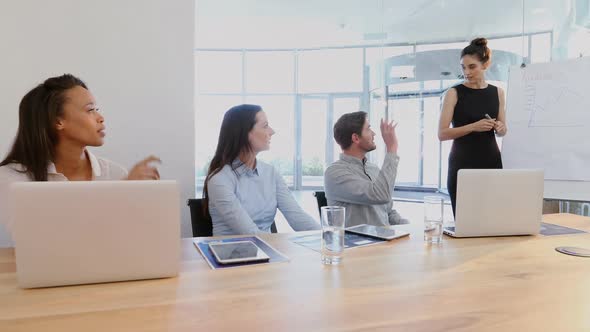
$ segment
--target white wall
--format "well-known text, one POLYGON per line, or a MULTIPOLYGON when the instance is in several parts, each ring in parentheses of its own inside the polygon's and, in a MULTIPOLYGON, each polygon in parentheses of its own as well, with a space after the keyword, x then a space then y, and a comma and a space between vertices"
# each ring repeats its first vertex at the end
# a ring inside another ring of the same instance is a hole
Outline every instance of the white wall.
POLYGON ((47 77, 69 73, 79 76, 88 84, 104 114, 107 131, 106 142, 103 147, 92 149, 95 153, 130 168, 135 162, 150 154, 158 155, 163 161, 160 171, 162 179, 176 179, 181 187, 182 236, 191 236, 190 217, 185 203, 187 198, 194 197, 194 113, 193 109, 194 81, 193 57, 195 8, 193 0, 126 0, 122 1, 108 0, 95 1, 83 0, 20 0, 0 2, 0 156, 4 157, 12 143, 18 124, 18 103, 24 94, 47 77))

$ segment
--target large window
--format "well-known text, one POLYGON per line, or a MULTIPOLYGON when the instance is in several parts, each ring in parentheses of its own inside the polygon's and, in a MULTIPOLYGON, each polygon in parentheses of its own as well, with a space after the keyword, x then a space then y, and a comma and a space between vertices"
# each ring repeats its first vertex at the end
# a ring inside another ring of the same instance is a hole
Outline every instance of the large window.
POLYGON ((300 93, 319 93, 342 92, 361 92, 363 88, 363 48, 350 48, 348 49, 339 49, 317 50, 304 51, 300 52, 298 60, 299 66, 299 84, 298 89, 300 93))
POLYGON ((274 52, 248 52, 245 56, 245 90, 249 93, 292 93, 294 85, 294 53, 291 51, 276 51, 274 52))
POLYGON ((200 94, 215 93, 240 93, 242 88, 242 56, 240 52, 197 52, 195 61, 197 90, 200 94))
POLYGON ((327 122, 328 106, 328 102, 327 98, 316 97, 318 98, 302 98, 301 103, 301 135, 302 185, 305 186, 323 186, 323 172, 326 165, 326 153, 328 140, 325 134, 328 127, 327 122))
POLYGON ((207 169, 216 147, 209 144, 200 144, 199 140, 216 142, 224 112, 231 107, 242 103, 261 104, 269 119, 269 124, 276 132, 271 141, 271 149, 258 155, 260 159, 270 163, 284 176, 287 183, 293 188, 319 188, 323 186, 323 172, 328 165, 338 158, 341 149, 333 142, 332 127, 335 120, 343 114, 360 110, 365 78, 364 47, 317 50, 196 50, 196 73, 197 87, 196 118, 197 146, 196 150, 197 188, 202 188, 207 169))
MULTIPOLYGON (((458 57, 445 58, 448 50, 458 51, 466 45, 465 40, 456 42, 407 45, 374 45, 309 49, 197 49, 195 53, 197 89, 196 104, 196 182, 200 191, 208 165, 213 155, 223 114, 229 107, 243 103, 259 104, 263 107, 276 134, 272 137, 271 150, 258 155, 261 159, 272 164, 284 176, 287 183, 294 189, 319 188, 323 187, 323 173, 328 165, 339 158, 340 148, 333 139, 332 129, 335 121, 343 114, 360 110, 368 111, 371 125, 376 133, 377 150, 369 154, 370 161, 381 164, 384 154, 384 147, 379 130, 380 118, 398 121, 399 154, 401 158, 397 179, 397 187, 420 188, 427 190, 446 190, 447 161, 451 142, 440 142, 437 136, 441 102, 447 88, 461 82, 458 57), (397 57, 410 63, 395 70, 385 70, 385 61, 397 57), (410 62, 429 51, 428 65, 410 62), (452 68, 452 75, 441 76, 441 68, 452 68), (407 80, 390 81, 394 77, 409 76, 407 80)), ((503 51, 525 62, 551 61, 552 34, 548 32, 501 38, 490 38, 489 46, 499 54, 503 51)), ((490 77, 490 83, 506 88, 505 76, 490 77)), ((503 61, 499 55, 494 61, 503 61)))
POLYGON ((389 109, 390 113, 389 118, 395 120, 397 123, 396 131, 399 142, 398 154, 403 158, 403 162, 400 161, 396 181, 398 185, 414 186, 420 183, 420 176, 419 172, 421 159, 420 156, 420 131, 421 121, 420 100, 413 98, 393 98, 389 100, 389 109))

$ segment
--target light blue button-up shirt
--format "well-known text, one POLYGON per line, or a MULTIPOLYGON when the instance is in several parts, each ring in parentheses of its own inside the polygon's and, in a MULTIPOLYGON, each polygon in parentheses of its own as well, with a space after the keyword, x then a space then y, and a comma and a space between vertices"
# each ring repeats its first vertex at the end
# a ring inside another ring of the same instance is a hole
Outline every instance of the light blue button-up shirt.
POLYGON ((320 229, 320 225, 300 207, 291 194, 281 175, 270 165, 257 160, 255 169, 250 169, 238 160, 232 164, 236 167, 233 171, 231 165, 226 165, 210 179, 207 186, 208 190, 208 205, 213 225, 213 235, 233 235, 254 234, 260 232, 269 232, 278 208, 283 214, 292 228, 297 231, 312 230, 320 229))

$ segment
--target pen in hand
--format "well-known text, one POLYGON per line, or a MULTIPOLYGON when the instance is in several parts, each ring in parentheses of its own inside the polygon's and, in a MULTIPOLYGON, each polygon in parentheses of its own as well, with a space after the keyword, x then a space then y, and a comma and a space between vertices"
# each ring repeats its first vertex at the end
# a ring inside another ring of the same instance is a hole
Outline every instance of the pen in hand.
MULTIPOLYGON (((486 119, 491 120, 495 122, 495 119, 491 118, 491 117, 490 115, 486 113, 485 116, 486 119)), ((494 130, 495 126, 495 124, 493 129, 492 127, 492 130, 494 130)))

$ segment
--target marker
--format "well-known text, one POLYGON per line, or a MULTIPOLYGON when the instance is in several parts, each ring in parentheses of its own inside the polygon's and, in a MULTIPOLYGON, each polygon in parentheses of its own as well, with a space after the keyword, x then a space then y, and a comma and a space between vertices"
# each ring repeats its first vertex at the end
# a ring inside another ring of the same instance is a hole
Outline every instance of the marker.
POLYGON ((487 119, 492 120, 494 120, 489 116, 490 115, 486 113, 485 116, 487 119))

